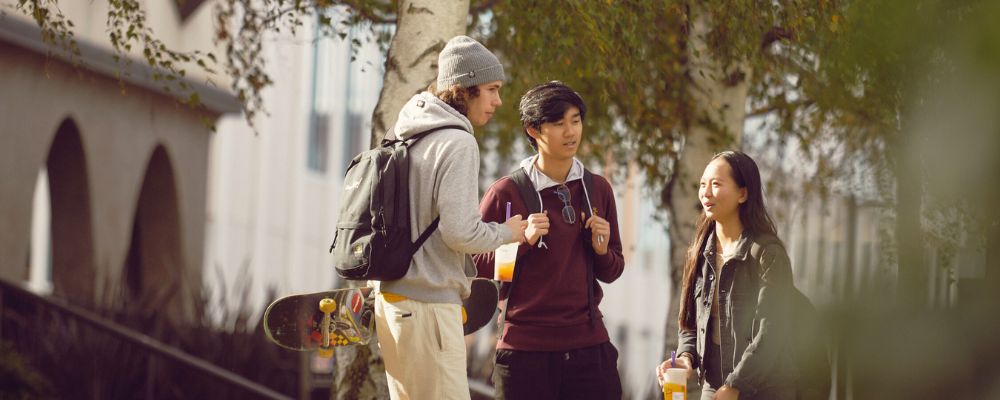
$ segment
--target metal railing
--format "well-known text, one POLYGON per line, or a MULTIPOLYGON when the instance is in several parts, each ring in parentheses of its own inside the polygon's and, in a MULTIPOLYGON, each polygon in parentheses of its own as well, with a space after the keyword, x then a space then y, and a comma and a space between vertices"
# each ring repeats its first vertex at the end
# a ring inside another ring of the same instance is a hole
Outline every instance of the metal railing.
MULTIPOLYGON (((0 279, 0 320, 3 320, 4 306, 2 300, 4 292, 10 292, 18 297, 58 312, 73 319, 84 323, 100 331, 142 348, 150 353, 170 360, 192 369, 199 371, 229 385, 260 397, 270 399, 291 400, 291 397, 284 395, 264 386, 162 342, 154 338, 121 325, 79 307, 67 304, 59 300, 38 295, 16 284, 0 279)), ((151 388, 147 387, 147 397, 152 395, 151 388)), ((0 339, 4 333, 0 330, 0 339)))

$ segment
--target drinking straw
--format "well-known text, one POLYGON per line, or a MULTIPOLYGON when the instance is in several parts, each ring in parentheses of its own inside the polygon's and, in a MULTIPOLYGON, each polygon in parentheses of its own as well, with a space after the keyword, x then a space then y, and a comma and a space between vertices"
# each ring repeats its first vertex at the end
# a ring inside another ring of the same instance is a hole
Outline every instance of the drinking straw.
POLYGON ((506 219, 504 220, 509 220, 511 217, 511 202, 506 202, 506 219))
POLYGON ((673 349, 671 352, 671 366, 672 368, 675 367, 676 353, 675 349, 674 351, 673 349))

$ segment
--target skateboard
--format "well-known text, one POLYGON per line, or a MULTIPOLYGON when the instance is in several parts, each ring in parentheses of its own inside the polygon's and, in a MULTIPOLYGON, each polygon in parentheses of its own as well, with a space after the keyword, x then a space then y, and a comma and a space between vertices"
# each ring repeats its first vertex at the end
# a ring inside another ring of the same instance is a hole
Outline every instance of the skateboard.
MULTIPOLYGON (((367 344, 374 333, 374 290, 366 287, 292 295, 277 299, 268 306, 264 313, 263 324, 266 336, 273 343, 283 348, 299 351, 317 351, 320 356, 330 357, 335 347, 367 344)), ((477 278, 472 280, 470 297, 463 301, 463 329, 466 336, 488 324, 497 311, 498 285, 489 279, 477 278)))

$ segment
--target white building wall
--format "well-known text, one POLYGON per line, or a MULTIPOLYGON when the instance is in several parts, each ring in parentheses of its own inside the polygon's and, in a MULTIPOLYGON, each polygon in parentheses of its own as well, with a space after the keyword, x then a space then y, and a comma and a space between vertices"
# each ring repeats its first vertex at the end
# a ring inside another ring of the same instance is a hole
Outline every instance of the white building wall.
POLYGON ((225 293, 227 307, 245 306, 260 312, 273 297, 300 292, 328 290, 334 287, 336 278, 327 251, 335 230, 342 176, 349 160, 357 151, 346 151, 343 143, 354 143, 358 150, 368 147, 370 117, 376 103, 382 79, 382 55, 375 46, 367 44, 357 52, 358 61, 350 62, 351 52, 349 42, 334 37, 313 41, 312 26, 300 28, 298 37, 281 36, 269 39, 268 70, 275 84, 263 94, 267 111, 256 120, 256 134, 241 116, 226 118, 220 124, 212 144, 206 253, 205 262, 207 278, 213 282, 213 292, 225 293), (325 171, 312 170, 308 165, 312 109, 328 115, 325 171), (362 123, 349 133, 347 121, 351 114, 360 117, 362 123), (236 304, 245 290, 250 292, 246 304, 236 304))
POLYGON ((622 236, 625 261, 625 271, 619 279, 611 284, 603 284, 605 296, 602 301, 601 308, 612 342, 619 350, 619 367, 625 397, 636 399, 647 398, 660 392, 654 373, 656 366, 662 361, 665 318, 670 298, 674 292, 670 283, 669 260, 670 248, 665 226, 661 221, 655 220, 657 199, 646 190, 644 178, 633 167, 625 184, 614 186, 617 198, 619 229, 622 236))
MULTIPOLYGON (((191 214, 192 221, 181 221, 183 246, 189 254, 184 262, 186 267, 202 260, 205 147, 210 133, 199 119, 207 117, 214 118, 216 107, 229 108, 232 98, 221 101, 227 105, 207 104, 211 115, 176 106, 171 95, 160 92, 160 85, 149 83, 144 61, 136 56, 143 50, 140 44, 134 44, 130 69, 124 61, 110 71, 104 68, 106 54, 112 51, 106 24, 108 6, 106 2, 62 2, 54 7, 73 23, 72 34, 84 53, 68 64, 79 61, 82 66, 64 70, 60 49, 54 46, 40 50, 33 47, 39 36, 20 34, 37 29, 34 21, 17 8, 15 0, 0 0, 4 35, 11 42, 3 44, 10 52, 3 55, 13 68, 4 68, 5 75, 18 83, 31 83, 28 90, 5 84, 5 99, 27 106, 27 113, 13 106, 0 109, 20 117, 23 127, 8 126, 4 133, 13 136, 18 128, 30 132, 29 136, 43 147, 51 145, 48 134, 63 119, 71 119, 79 129, 84 143, 108 141, 109 145, 96 145, 96 153, 84 152, 89 164, 107 164, 123 159, 139 159, 147 156, 154 146, 162 144, 172 160, 178 192, 179 212, 191 214), (38 69, 30 51, 50 51, 38 69), (126 70, 133 74, 116 80, 114 74, 126 70), (59 88, 55 93, 44 92, 48 84, 59 88), (155 138, 150 148, 144 148, 147 136, 155 138), (24 99, 36 100, 41 106, 32 105, 24 99), (15 74, 22 69, 28 70, 22 77, 15 74)), ((126 204, 103 204, 101 197, 110 193, 136 190, 126 178, 144 171, 142 166, 114 165, 107 175, 95 175, 89 182, 96 229, 123 232, 103 245, 98 242, 94 262, 116 275, 121 266, 120 256, 128 247, 135 199, 126 204), (104 207, 112 210, 106 215, 98 215, 104 207)), ((156 37, 172 48, 187 51, 212 49, 211 4, 204 4, 185 20, 181 20, 174 0, 141 0, 140 5, 147 15, 147 22, 156 37)), ((52 289, 49 189, 42 156, 41 171, 36 178, 31 205, 30 265, 27 277, 31 289, 48 294, 52 289)), ((209 76, 197 67, 188 67, 185 81, 190 85, 202 85, 209 76)), ((228 87, 228 78, 219 74, 210 79, 223 90, 228 87)), ((97 286, 117 279, 101 277, 97 286)))

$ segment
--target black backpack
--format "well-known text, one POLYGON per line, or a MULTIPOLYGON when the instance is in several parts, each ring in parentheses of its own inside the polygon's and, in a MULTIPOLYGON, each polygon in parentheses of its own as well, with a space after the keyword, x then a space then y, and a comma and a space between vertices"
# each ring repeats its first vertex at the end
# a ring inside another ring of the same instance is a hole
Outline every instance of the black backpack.
MULTIPOLYGON (((799 372, 799 378, 796 383, 796 399, 805 400, 828 400, 831 387, 831 372, 828 349, 828 339, 827 332, 817 310, 807 297, 793 285, 790 297, 790 309, 794 323, 791 341, 791 350, 793 354, 793 359, 799 372)), ((757 264, 759 269, 762 252, 765 246, 773 244, 783 246, 777 237, 766 235, 754 241, 751 247, 751 257, 757 264)))
POLYGON ((459 126, 443 126, 414 135, 407 139, 383 139, 378 147, 358 154, 351 162, 346 173, 339 216, 334 240, 330 248, 337 273, 340 277, 351 280, 371 280, 390 281, 402 278, 408 270, 414 254, 438 226, 440 217, 436 218, 422 233, 416 242, 410 241, 409 176, 408 148, 420 139, 436 131, 444 129, 466 130, 459 126))

